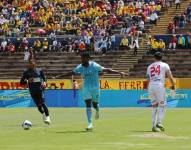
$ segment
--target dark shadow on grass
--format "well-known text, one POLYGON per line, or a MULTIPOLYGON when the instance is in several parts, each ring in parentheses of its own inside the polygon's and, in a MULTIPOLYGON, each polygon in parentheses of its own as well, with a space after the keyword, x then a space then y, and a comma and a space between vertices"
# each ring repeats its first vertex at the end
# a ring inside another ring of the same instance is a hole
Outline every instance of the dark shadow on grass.
POLYGON ((56 131, 55 133, 67 134, 68 132, 68 134, 75 133, 73 134, 82 133, 87 133, 91 131, 82 130, 80 131, 56 131))
POLYGON ((153 133, 153 131, 149 130, 134 130, 130 132, 137 133, 153 133))
POLYGON ((8 128, 13 127, 18 127, 23 125, 21 124, 22 125, 18 125, 12 124, 14 125, 1 125, 1 127, 5 128, 3 127, 7 128, 6 127, 8 128))

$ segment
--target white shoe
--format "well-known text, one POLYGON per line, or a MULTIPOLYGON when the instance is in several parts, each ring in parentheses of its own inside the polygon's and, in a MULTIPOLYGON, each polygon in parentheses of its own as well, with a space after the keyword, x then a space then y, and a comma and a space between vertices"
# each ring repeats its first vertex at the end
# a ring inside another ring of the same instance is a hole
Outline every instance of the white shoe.
POLYGON ((47 120, 46 119, 46 116, 44 112, 42 117, 43 121, 47 120))
POLYGON ((161 132, 160 128, 156 127, 153 127, 152 130, 154 132, 161 132))
POLYGON ((92 131, 93 130, 93 126, 91 122, 86 129, 88 131, 92 131))
POLYGON ((166 131, 165 130, 164 126, 160 123, 159 123, 155 126, 158 128, 162 131, 166 131))
POLYGON ((43 119, 44 123, 49 125, 51 122, 50 117, 45 115, 44 113, 43 115, 43 119))

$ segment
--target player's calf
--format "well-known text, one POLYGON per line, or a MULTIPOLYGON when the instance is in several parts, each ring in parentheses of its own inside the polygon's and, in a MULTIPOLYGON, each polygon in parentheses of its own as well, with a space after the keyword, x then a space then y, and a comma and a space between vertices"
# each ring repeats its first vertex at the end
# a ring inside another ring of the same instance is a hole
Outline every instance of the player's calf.
POLYGON ((96 120, 99 119, 99 106, 98 102, 93 102, 93 106, 96 111, 95 114, 95 118, 96 120))
POLYGON ((96 110, 95 114, 95 118, 96 120, 99 119, 99 110, 96 110))

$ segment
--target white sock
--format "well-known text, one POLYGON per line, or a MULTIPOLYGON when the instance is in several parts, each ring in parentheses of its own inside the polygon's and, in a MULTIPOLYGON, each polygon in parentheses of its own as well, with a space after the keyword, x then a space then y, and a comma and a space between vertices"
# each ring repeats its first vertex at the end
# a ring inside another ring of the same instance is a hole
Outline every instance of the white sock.
POLYGON ((157 119, 157 108, 156 107, 152 109, 152 123, 153 127, 156 127, 157 119))
POLYGON ((158 123, 162 123, 165 113, 165 107, 159 107, 159 112, 158 123))

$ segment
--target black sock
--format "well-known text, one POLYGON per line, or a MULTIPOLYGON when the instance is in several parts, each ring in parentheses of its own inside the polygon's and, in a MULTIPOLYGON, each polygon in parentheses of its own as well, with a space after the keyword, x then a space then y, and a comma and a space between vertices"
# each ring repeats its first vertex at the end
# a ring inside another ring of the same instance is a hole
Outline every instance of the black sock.
POLYGON ((42 106, 44 110, 45 115, 48 116, 49 116, 49 111, 46 105, 47 104, 42 104, 42 106))
POLYGON ((99 104, 97 102, 93 102, 93 108, 97 111, 99 111, 99 104))
POLYGON ((43 106, 37 106, 38 109, 41 114, 45 113, 44 112, 43 108, 41 107, 43 106))

